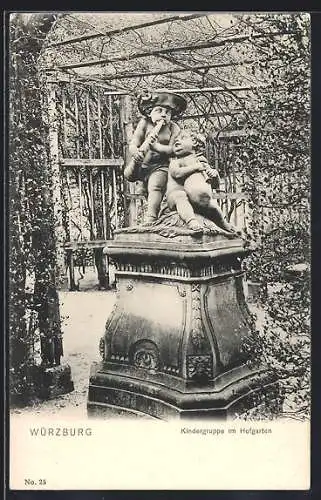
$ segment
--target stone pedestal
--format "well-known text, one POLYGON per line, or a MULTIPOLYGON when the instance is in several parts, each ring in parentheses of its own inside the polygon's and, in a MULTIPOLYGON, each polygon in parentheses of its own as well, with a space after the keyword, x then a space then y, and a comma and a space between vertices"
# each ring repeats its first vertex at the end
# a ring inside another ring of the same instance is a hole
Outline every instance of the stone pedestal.
POLYGON ((248 369, 241 345, 251 331, 250 315, 244 299, 241 264, 242 259, 246 254, 242 241, 234 234, 209 232, 198 238, 193 237, 188 231, 175 232, 169 237, 141 229, 137 232, 128 230, 119 231, 105 250, 116 265, 117 298, 113 312, 107 321, 105 334, 100 343, 102 361, 92 366, 89 385, 88 414, 146 416, 163 419, 191 417, 216 417, 223 418, 257 404, 267 391, 277 391, 272 376, 262 369, 248 369))

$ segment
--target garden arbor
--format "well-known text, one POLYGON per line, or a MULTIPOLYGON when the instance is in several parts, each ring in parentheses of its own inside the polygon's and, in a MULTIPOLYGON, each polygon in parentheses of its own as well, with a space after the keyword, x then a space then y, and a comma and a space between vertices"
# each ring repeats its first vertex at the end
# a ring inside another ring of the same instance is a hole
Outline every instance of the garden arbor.
MULTIPOLYGON (((137 97, 142 91, 165 90, 181 93, 188 101, 187 113, 179 119, 179 126, 196 128, 206 135, 208 159, 219 169, 222 181, 217 195, 228 219, 245 229, 248 217, 247 194, 244 190, 244 172, 241 166, 240 148, 243 137, 256 132, 246 128, 248 115, 254 112, 258 93, 270 84, 267 68, 279 63, 274 49, 283 41, 297 35, 285 24, 278 26, 277 16, 241 14, 237 15, 206 13, 122 13, 90 14, 67 13, 58 16, 43 47, 39 66, 47 81, 51 154, 56 178, 61 180, 56 184, 57 228, 58 247, 66 252, 72 290, 75 286, 73 273, 74 257, 93 248, 101 286, 107 283, 101 249, 112 236, 115 228, 133 224, 140 220, 144 199, 137 186, 124 182, 122 171, 128 158, 127 149, 133 126, 138 119, 137 97)), ((60 252, 60 268, 64 270, 64 254, 60 252)))

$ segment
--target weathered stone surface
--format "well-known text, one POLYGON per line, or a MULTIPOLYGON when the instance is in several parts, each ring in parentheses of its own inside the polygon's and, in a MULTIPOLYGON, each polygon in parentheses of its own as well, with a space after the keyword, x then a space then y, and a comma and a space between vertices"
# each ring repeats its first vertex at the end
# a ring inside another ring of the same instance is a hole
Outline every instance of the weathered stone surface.
POLYGON ((74 390, 74 386, 73 382, 71 378, 71 370, 69 365, 63 364, 64 365, 55 366, 48 368, 41 368, 39 373, 38 384, 37 390, 39 395, 42 399, 50 399, 55 398, 61 395, 66 394, 74 390))
POLYGON ((162 230, 155 233, 151 232, 150 227, 119 231, 105 250, 116 264, 117 299, 113 312, 107 321, 105 334, 99 345, 102 362, 94 365, 90 376, 88 405, 89 413, 102 410, 107 414, 116 411, 164 419, 191 417, 224 417, 244 407, 251 406, 272 382, 271 376, 262 369, 250 370, 246 365, 246 360, 242 351, 242 344, 251 331, 251 322, 243 291, 241 262, 246 253, 242 240, 233 233, 233 237, 227 237, 219 231, 208 232, 197 238, 190 234, 178 232, 170 238, 161 234, 162 230))
MULTIPOLYGON (((188 228, 185 222, 180 217, 177 212, 169 211, 169 208, 164 208, 159 218, 151 224, 145 225, 144 224, 130 227, 124 229, 116 230, 114 234, 138 234, 143 235, 144 240, 146 240, 149 233, 153 235, 152 241, 162 241, 163 238, 179 238, 179 236, 195 236, 195 232, 188 228), (157 239, 157 235, 161 237, 157 239)), ((195 216, 198 221, 204 228, 203 233, 205 235, 223 235, 227 238, 233 239, 238 237, 237 233, 224 230, 213 222, 202 215, 196 212, 195 216)))

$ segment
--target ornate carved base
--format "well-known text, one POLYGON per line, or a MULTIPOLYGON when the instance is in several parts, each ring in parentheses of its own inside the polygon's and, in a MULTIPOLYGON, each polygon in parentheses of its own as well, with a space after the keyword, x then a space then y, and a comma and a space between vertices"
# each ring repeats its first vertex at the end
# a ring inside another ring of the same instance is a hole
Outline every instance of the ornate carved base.
POLYGON ((120 231, 107 248, 107 252, 116 264, 117 298, 114 310, 107 322, 105 335, 100 341, 100 351, 103 359, 101 363, 93 365, 89 385, 88 408, 90 414, 101 410, 109 414, 147 415, 163 419, 191 416, 223 417, 229 414, 257 404, 260 394, 275 389, 275 384, 270 375, 261 370, 249 371, 241 346, 251 331, 251 319, 244 297, 242 279, 241 261, 245 254, 242 240, 235 236, 229 238, 221 234, 206 234, 196 239, 187 234, 169 238, 158 234, 120 231))
POLYGON ((263 371, 251 371, 244 365, 219 376, 205 385, 199 384, 186 384, 177 377, 167 375, 146 373, 144 369, 139 370, 127 366, 124 370, 114 365, 114 370, 103 363, 93 365, 90 380, 88 402, 88 415, 112 417, 120 416, 135 417, 147 417, 168 420, 180 418, 207 418, 224 419, 230 416, 243 413, 247 409, 259 405, 268 393, 270 397, 278 397, 278 385, 271 375, 263 371))

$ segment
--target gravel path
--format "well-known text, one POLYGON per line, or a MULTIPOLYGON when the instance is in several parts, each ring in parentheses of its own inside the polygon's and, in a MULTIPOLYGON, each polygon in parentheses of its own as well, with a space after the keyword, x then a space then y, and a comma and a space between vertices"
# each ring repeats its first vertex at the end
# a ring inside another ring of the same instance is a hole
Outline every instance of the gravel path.
POLYGON ((12 414, 25 414, 58 415, 62 418, 74 417, 81 418, 86 418, 86 408, 90 366, 93 361, 100 359, 98 347, 100 338, 103 334, 106 321, 110 314, 116 298, 115 291, 86 291, 82 292, 60 292, 61 313, 64 333, 64 356, 61 364, 67 363, 71 368, 74 391, 54 399, 37 403, 31 406, 11 410, 12 414))

